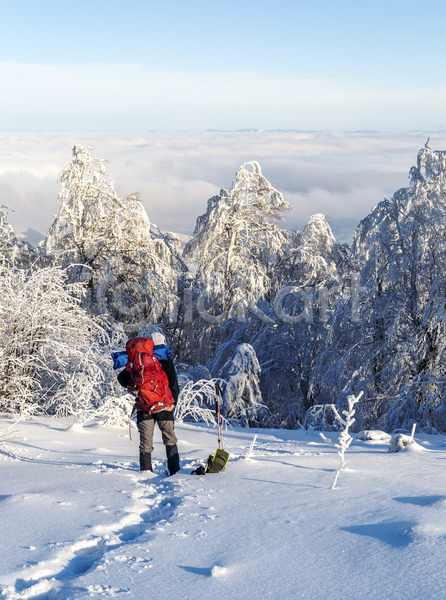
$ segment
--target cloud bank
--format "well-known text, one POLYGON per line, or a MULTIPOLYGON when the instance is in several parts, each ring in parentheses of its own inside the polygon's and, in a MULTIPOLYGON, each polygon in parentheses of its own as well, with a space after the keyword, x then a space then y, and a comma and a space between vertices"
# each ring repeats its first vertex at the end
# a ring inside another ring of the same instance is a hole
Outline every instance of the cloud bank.
POLYGON ((339 241, 350 241, 355 227, 377 203, 407 185, 409 169, 416 161, 416 154, 430 136, 430 147, 439 150, 446 149, 446 133, 415 132, 398 134, 379 133, 295 132, 196 132, 86 133, 74 132, 0 132, 0 204, 9 207, 8 220, 20 235, 28 234, 31 242, 36 242, 35 231, 45 234, 58 210, 57 197, 60 188, 57 179, 59 173, 71 160, 71 147, 76 144, 93 147, 94 155, 107 161, 109 180, 114 181, 117 192, 122 197, 134 192, 138 192, 152 222, 162 229, 191 235, 197 217, 205 211, 208 198, 231 186, 237 169, 247 161, 258 160, 264 174, 292 205, 292 210, 284 214, 284 226, 289 229, 301 229, 313 213, 322 213, 327 216, 339 241))

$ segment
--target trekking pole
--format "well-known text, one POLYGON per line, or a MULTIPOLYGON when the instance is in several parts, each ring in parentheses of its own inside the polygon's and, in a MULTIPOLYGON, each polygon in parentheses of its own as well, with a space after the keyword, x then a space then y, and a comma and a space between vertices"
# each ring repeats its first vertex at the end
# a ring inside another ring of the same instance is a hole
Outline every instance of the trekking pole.
POLYGON ((131 430, 132 418, 137 409, 137 394, 136 396, 135 392, 130 392, 131 395, 135 397, 135 402, 132 408, 131 415, 130 413, 129 420, 129 438, 131 442, 132 440, 132 434, 131 430))
POLYGON ((218 431, 218 445, 219 449, 222 449, 222 423, 220 405, 220 396, 222 395, 222 391, 220 386, 217 382, 215 383, 216 399, 217 397, 216 404, 217 425, 218 431))

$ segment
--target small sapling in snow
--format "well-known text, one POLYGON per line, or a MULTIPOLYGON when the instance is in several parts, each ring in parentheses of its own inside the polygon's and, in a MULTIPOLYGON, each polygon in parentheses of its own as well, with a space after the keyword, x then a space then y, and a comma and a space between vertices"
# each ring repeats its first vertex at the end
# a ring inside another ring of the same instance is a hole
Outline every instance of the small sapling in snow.
POLYGON ((340 434, 338 443, 332 441, 321 433, 319 434, 325 442, 337 448, 338 454, 340 458, 340 465, 336 472, 335 478, 331 489, 335 489, 340 471, 345 469, 345 452, 349 447, 353 439, 348 430, 355 421, 354 415, 355 413, 355 404, 359 401, 363 394, 362 390, 358 396, 349 396, 347 400, 348 402, 348 410, 343 410, 343 415, 345 415, 345 420, 343 420, 344 428, 340 434))

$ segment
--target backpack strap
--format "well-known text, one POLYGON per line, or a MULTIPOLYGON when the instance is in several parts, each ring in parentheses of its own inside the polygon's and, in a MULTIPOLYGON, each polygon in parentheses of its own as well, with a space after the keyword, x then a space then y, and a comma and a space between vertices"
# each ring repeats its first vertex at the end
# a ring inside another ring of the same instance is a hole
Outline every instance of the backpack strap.
POLYGON ((140 367, 140 374, 142 378, 142 385, 144 382, 144 369, 142 361, 142 353, 138 353, 137 355, 140 367))

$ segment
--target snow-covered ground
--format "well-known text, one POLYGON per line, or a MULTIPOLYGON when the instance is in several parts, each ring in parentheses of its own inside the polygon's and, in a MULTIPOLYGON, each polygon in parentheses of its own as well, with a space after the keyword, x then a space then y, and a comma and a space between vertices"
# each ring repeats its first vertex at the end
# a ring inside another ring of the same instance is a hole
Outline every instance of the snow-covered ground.
MULTIPOLYGON (((182 461, 182 471, 169 479, 163 475, 163 450, 158 432, 154 452, 156 474, 139 473, 136 459, 138 448, 136 431, 131 442, 127 430, 90 426, 78 430, 65 420, 40 419, 18 424, 18 437, 0 447, 0 597, 5 599, 60 600, 116 598, 140 600, 278 599, 337 600, 444 600, 446 596, 446 448, 444 436, 415 436, 417 444, 395 454, 389 453, 387 440, 355 440, 346 454, 347 469, 341 473, 335 490, 330 489, 339 460, 334 448, 325 444, 316 432, 237 429, 225 431, 224 442, 232 457, 225 472, 199 477, 189 473, 217 447, 216 430, 193 424, 176 425, 182 461), (258 438, 251 457, 245 457, 255 432, 258 438)), ((5 419, 0 420, 0 432, 13 422, 5 419)))

